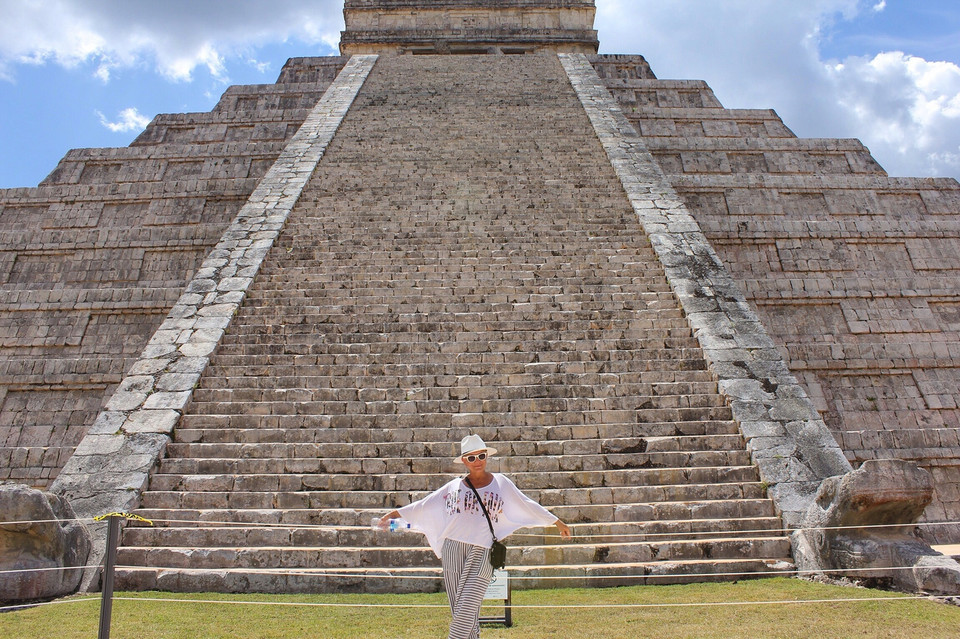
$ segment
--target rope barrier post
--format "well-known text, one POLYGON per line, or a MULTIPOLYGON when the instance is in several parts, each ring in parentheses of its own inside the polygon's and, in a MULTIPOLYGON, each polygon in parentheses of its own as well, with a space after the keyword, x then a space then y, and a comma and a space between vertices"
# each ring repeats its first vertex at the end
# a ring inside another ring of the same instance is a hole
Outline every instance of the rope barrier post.
POLYGON ((98 639, 109 639, 111 621, 114 583, 114 573, 120 528, 121 515, 116 512, 106 516, 108 520, 107 543, 104 570, 98 639))
POLYGON ((108 521, 102 590, 101 606, 99 624, 98 639, 109 639, 111 622, 114 584, 114 576, 120 532, 120 523, 122 519, 141 521, 153 525, 150 521, 136 515, 125 513, 110 513, 93 518, 97 521, 108 521))

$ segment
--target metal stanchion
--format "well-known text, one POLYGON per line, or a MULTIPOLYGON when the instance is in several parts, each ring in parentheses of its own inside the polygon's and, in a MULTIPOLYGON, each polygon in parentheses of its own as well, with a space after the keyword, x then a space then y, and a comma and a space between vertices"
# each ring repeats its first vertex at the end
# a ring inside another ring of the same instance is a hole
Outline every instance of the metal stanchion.
POLYGON ((120 533, 120 519, 126 519, 144 522, 153 525, 150 521, 139 516, 126 513, 110 513, 96 517, 95 521, 108 521, 106 545, 106 552, 104 560, 104 570, 102 584, 102 594, 99 625, 98 639, 109 639, 111 622, 114 584, 114 572, 120 533))
POLYGON ((109 639, 110 634, 114 581, 114 572, 120 527, 120 515, 115 513, 107 516, 108 526, 105 561, 103 578, 102 597, 100 614, 98 639, 109 639))

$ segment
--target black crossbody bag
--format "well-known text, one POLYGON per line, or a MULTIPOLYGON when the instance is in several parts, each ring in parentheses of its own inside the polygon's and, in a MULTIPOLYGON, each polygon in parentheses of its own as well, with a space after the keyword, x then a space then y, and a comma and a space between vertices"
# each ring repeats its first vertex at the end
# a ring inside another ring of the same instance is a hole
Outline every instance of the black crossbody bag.
POLYGON ((493 540, 490 550, 490 563, 494 569, 502 569, 505 565, 507 547, 497 540, 489 514, 478 492, 467 477, 463 480, 473 491, 487 520, 493 540))

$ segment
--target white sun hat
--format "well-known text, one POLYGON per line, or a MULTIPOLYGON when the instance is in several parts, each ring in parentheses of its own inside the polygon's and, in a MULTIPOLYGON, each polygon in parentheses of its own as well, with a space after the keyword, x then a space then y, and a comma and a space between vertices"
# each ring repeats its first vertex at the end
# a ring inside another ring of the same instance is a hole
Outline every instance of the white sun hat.
POLYGON ((454 460, 462 464, 462 457, 470 453, 481 451, 485 450, 489 457, 496 454, 497 450, 494 448, 488 447, 478 435, 474 434, 464 437, 461 441, 461 455, 454 460))

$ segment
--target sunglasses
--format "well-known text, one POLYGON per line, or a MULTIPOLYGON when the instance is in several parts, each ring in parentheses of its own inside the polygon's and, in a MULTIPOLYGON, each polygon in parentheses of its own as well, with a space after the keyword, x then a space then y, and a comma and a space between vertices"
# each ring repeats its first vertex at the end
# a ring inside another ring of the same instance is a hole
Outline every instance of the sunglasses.
POLYGON ((463 457, 464 460, 470 463, 477 461, 484 461, 487 457, 487 453, 480 453, 475 455, 468 455, 463 457))

